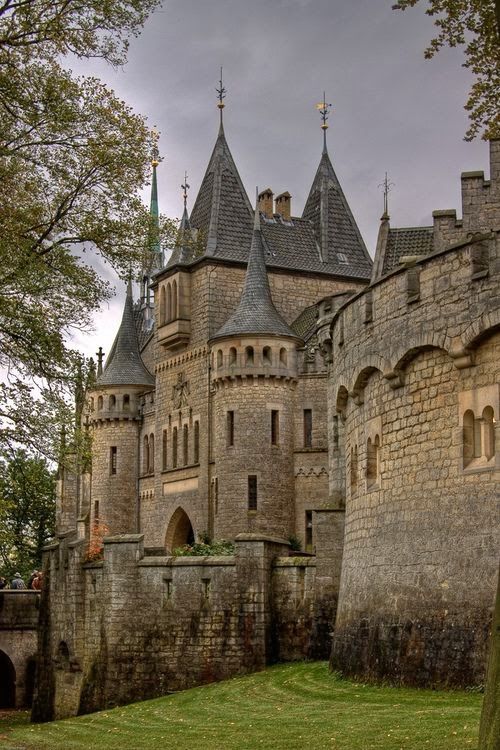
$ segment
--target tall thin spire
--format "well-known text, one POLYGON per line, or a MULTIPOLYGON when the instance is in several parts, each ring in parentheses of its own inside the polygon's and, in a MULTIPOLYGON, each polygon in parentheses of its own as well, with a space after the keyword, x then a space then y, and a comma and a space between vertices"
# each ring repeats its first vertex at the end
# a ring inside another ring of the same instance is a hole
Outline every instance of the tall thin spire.
POLYGON ((220 130, 223 131, 223 110, 225 106, 224 100, 226 96, 227 91, 223 84, 223 69, 221 65, 220 71, 220 75, 219 86, 216 90, 218 97, 218 102, 217 106, 219 110, 220 114, 220 130))
POLYGON ((323 153, 327 153, 327 147, 326 132, 329 126, 328 121, 329 116, 332 105, 326 102, 326 95, 323 91, 323 101, 315 105, 319 111, 322 121, 321 128, 323 131, 323 153))
POLYGON ((157 167, 162 160, 159 154, 159 149, 158 145, 159 139, 159 133, 155 126, 152 131, 153 143, 151 163, 152 167, 152 178, 150 208, 150 215, 152 219, 150 250, 152 255, 151 260, 151 270, 156 270, 162 267, 162 255, 159 231, 159 215, 158 198, 157 175, 157 167))
POLYGON ((378 187, 383 189, 384 203, 384 207, 382 219, 389 219, 388 206, 388 196, 391 189, 396 185, 389 180, 387 171, 385 173, 385 177, 382 183, 380 183, 378 187))

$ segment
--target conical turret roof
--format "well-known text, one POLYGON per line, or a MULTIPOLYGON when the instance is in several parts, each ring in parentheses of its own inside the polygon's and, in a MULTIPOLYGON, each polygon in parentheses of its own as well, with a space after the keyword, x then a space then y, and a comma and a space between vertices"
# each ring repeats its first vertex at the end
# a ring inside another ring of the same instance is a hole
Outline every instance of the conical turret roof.
POLYGON ((266 269, 265 254, 260 223, 260 214, 257 206, 255 213, 253 234, 244 286, 240 301, 235 311, 212 339, 232 336, 249 335, 264 335, 299 338, 293 331, 277 311, 273 302, 266 269))
POLYGON ((237 260, 246 260, 252 234, 252 208, 227 143, 223 127, 221 123, 216 142, 190 217, 191 226, 206 238, 204 255, 237 260))
POLYGON ((138 340, 134 317, 131 282, 129 281, 127 288, 127 293, 122 316, 121 324, 107 360, 106 365, 102 373, 96 380, 96 387, 105 386, 132 385, 149 386, 154 385, 154 377, 146 368, 140 356, 138 340))
POLYGON ((312 223, 320 250, 321 260, 323 264, 344 263, 344 275, 371 277, 372 262, 334 170, 325 143, 320 161, 303 213, 302 218, 308 220, 312 223))

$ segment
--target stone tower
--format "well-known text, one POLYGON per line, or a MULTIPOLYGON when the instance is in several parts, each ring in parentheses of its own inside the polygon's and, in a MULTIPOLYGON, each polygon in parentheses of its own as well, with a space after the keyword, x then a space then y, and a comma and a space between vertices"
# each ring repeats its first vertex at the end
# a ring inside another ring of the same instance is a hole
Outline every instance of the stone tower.
POLYGON ((98 375, 94 388, 89 392, 90 420, 92 431, 92 445, 93 465, 92 478, 91 529, 98 523, 104 524, 110 534, 134 532, 137 527, 137 482, 139 453, 140 405, 138 395, 154 387, 154 378, 143 364, 139 351, 132 299, 132 285, 129 281, 121 323, 104 370, 98 375))
POLYGON ((214 457, 217 463, 217 483, 214 512, 214 533, 217 538, 232 538, 236 531, 258 532, 287 538, 294 530, 293 429, 294 394, 297 382, 297 346, 303 343, 278 313, 273 303, 267 275, 259 211, 256 207, 253 234, 243 291, 238 307, 211 340, 212 360, 212 384, 215 389, 214 402, 214 457))

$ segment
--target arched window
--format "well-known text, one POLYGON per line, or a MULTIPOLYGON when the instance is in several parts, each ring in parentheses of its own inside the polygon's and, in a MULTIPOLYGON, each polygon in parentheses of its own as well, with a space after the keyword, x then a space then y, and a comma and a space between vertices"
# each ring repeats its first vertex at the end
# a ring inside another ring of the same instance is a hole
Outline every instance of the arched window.
POLYGON ((358 488, 358 447, 356 444, 351 450, 351 492, 354 496, 354 494, 358 488))
POLYGON ((116 406, 116 396, 112 394, 112 395, 109 396, 109 410, 114 410, 116 406))
POLYGON ((174 280, 172 286, 172 319, 176 319, 178 316, 178 301, 177 288, 177 284, 176 280, 174 280))
POLYGON ((166 324, 166 295, 165 286, 162 286, 160 293, 160 325, 166 324))
POLYGON ((155 457, 154 442, 154 434, 152 433, 149 438, 149 473, 153 473, 154 471, 155 457))
POLYGON ((472 410, 467 410, 464 415, 463 420, 463 468, 474 465, 483 466, 493 461, 495 453, 494 413, 491 406, 487 406, 483 410, 481 417, 476 418, 472 410))
POLYGON ((249 346, 247 346, 245 350, 245 356, 246 364, 249 365, 253 365, 254 363, 254 351, 253 347, 249 346))
POLYGON ((233 365, 236 364, 237 358, 237 351, 235 347, 231 347, 229 351, 229 365, 233 365))
POLYGON ((186 423, 183 427, 183 464, 186 465, 188 464, 189 453, 188 446, 188 426, 186 423))
POLYGON ((263 348, 262 356, 263 358, 263 364, 266 365, 271 365, 271 347, 267 346, 263 348))
POLYGON ((143 473, 146 474, 148 473, 149 465, 149 440, 147 435, 145 435, 143 441, 143 473))
POLYGON ((483 411, 482 416, 482 451, 488 462, 495 456, 495 444, 494 421, 494 413, 491 406, 487 406, 483 411))
POLYGON ((193 460, 195 464, 199 464, 199 422, 197 419, 194 423, 194 453, 193 460))
POLYGON ((223 364, 223 353, 221 349, 220 348, 217 352, 217 368, 222 368, 223 364))
POLYGON ((104 397, 100 396, 98 398, 98 410, 102 410, 103 408, 103 398, 104 397))
POLYGON ((287 352, 286 348, 281 348, 280 351, 280 362, 283 366, 287 367, 287 352))
POLYGON ((177 468, 177 460, 178 438, 178 432, 177 427, 174 427, 172 431, 172 464, 173 468, 177 468))
POLYGON ((167 461, 168 439, 168 431, 164 428, 162 435, 162 469, 165 470, 167 469, 167 461))
POLYGON ((379 483, 379 463, 380 439, 377 434, 372 442, 370 437, 367 442, 367 465, 366 472, 367 488, 374 487, 379 483))
POLYGON ((130 395, 128 394, 124 394, 123 397, 123 410, 125 411, 129 411, 130 407, 130 395))
POLYGON ((475 457, 475 422, 473 410, 467 410, 463 417, 463 463, 464 469, 472 462, 475 457))
POLYGON ((95 402, 93 396, 90 400, 90 409, 92 413, 95 409, 95 402))
POLYGON ((172 297, 171 286, 169 282, 166 287, 166 322, 169 322, 172 318, 172 297))

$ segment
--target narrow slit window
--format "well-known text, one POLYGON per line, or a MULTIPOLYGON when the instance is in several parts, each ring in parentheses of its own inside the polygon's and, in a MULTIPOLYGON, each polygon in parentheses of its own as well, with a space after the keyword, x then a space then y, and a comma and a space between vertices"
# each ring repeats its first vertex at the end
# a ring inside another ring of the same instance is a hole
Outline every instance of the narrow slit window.
POLYGON ((271 444, 275 446, 279 445, 279 410, 271 410, 271 444))
POLYGON ((173 468, 177 468, 177 427, 174 427, 172 433, 172 464, 173 468))
POLYGON ((117 447, 115 446, 111 446, 110 449, 110 474, 112 475, 116 475, 117 471, 117 447))
POLYGON ((226 425, 226 443, 228 447, 234 445, 234 411, 231 410, 227 412, 226 425))
POLYGON ((167 469, 168 453, 168 431, 164 428, 162 435, 162 468, 163 470, 167 469))
POLYGON ((197 419, 194 423, 194 463, 197 464, 199 463, 199 422, 197 419))
POLYGON ((304 445, 307 449, 312 447, 312 409, 304 409, 303 416, 304 445))
POLYGON ((187 466, 189 459, 188 452, 188 426, 186 423, 183 427, 183 464, 187 466))
POLYGON ((257 510, 257 475, 248 475, 248 510, 252 511, 257 510))
POLYGON ((305 549, 307 552, 311 552, 313 547, 313 530, 312 511, 309 510, 305 512, 305 549))

